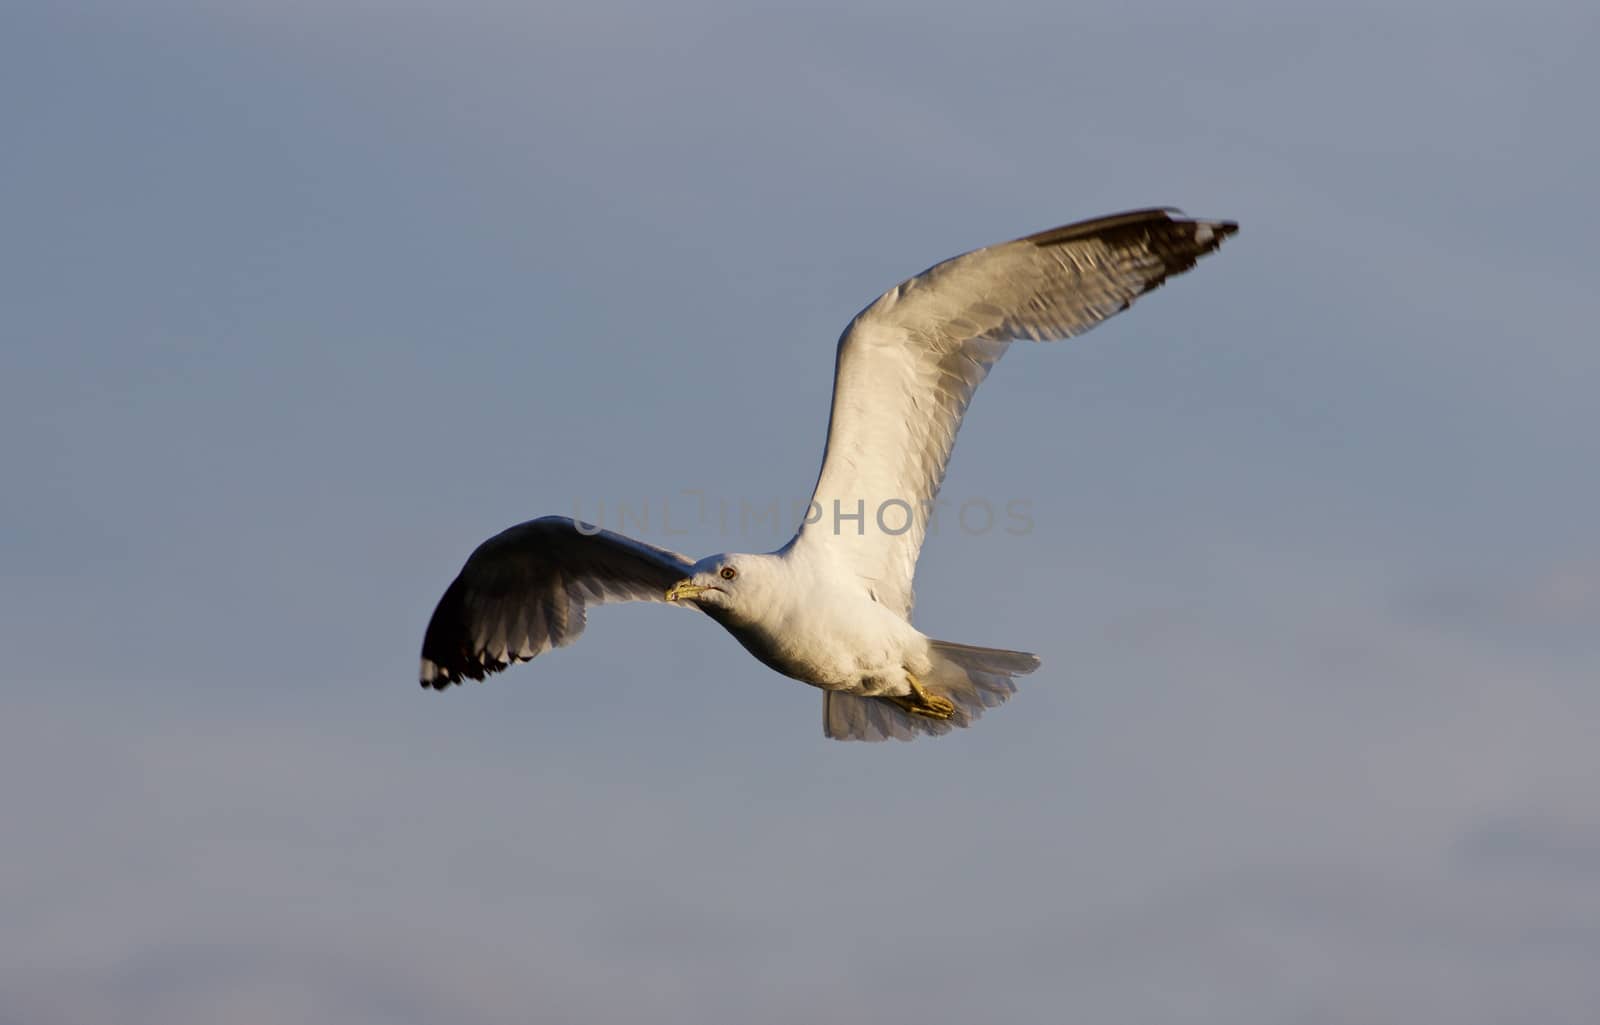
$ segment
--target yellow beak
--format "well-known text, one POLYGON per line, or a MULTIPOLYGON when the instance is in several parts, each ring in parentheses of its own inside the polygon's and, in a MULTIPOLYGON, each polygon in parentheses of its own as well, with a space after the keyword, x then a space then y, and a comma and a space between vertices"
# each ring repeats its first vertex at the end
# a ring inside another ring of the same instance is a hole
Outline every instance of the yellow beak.
POLYGON ((708 589, 692 583, 689 579, 679 581, 665 592, 665 600, 671 602, 687 600, 694 598, 708 589))

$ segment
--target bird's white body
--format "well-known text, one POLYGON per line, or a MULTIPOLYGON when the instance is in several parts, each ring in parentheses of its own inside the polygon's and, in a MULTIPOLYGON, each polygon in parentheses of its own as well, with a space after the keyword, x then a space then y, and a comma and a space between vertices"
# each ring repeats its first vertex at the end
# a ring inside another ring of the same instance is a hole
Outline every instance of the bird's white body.
POLYGON ((583 629, 587 604, 611 601, 667 601, 700 609, 721 624, 756 658, 778 672, 824 690, 824 733, 839 739, 905 739, 967 725, 1015 692, 1013 679, 1039 666, 1032 654, 937 641, 911 624, 914 569, 963 415, 978 386, 1016 340, 1051 341, 1083 333, 1214 250, 1237 227, 1229 222, 1178 219, 1165 210, 1140 210, 1065 226, 954 257, 886 291, 852 320, 839 341, 826 449, 811 503, 815 513, 783 549, 766 555, 717 555, 694 563, 679 554, 553 516, 520 524, 481 544, 440 601, 425 637, 420 678, 423 686, 442 689, 465 678, 477 679, 574 639, 583 629))
MULTIPOLYGON (((912 692, 906 672, 925 677, 933 667, 929 641, 910 622, 875 599, 857 578, 844 576, 790 548, 768 555, 713 556, 707 569, 736 565, 739 575, 731 585, 712 574, 705 577, 740 593, 738 602, 721 602, 713 592, 701 595, 701 609, 726 628, 755 657, 779 673, 826 690, 865 696, 903 696, 912 692)), ((697 581, 705 574, 692 574, 687 579, 697 581)))

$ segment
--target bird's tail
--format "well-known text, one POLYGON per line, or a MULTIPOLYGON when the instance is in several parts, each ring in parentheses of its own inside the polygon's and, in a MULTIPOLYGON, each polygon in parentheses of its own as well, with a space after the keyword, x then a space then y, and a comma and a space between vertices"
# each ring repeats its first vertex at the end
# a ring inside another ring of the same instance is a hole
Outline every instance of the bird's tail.
POLYGON ((1012 678, 1032 672, 1041 663, 1037 656, 1023 652, 930 640, 933 668, 929 678, 920 681, 927 691, 952 701, 956 712, 946 720, 909 713, 891 700, 832 691, 824 692, 824 734, 832 739, 877 741, 892 738, 908 741, 922 734, 941 735, 955 728, 968 726, 986 710, 1004 703, 1017 690, 1012 678))

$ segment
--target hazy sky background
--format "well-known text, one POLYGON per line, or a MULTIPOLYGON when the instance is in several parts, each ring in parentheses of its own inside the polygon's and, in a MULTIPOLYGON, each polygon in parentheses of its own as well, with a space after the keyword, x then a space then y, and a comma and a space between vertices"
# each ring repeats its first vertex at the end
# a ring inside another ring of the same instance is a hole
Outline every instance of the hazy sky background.
POLYGON ((861 4, 774 8, 713 4, 34 3, 0 13, 0 471, 0 814, 0 1025, 288 1023, 771 1022, 1591 1023, 1600 999, 1600 401, 1594 275, 1600 16, 1594 5, 1117 3, 861 4), (482 685, 435 696, 413 682, 425 617, 468 551, 490 533, 533 515, 650 504, 648 538, 692 554, 777 546, 783 536, 727 537, 682 491, 732 503, 803 499, 820 461, 836 335, 856 310, 903 277, 956 252, 1098 213, 1161 203, 1243 225, 1218 256, 1081 341, 1015 349, 976 398, 945 486, 948 499, 1030 502, 1031 533, 934 536, 921 563, 917 625, 936 637, 1039 651, 1045 666, 975 730, 905 746, 825 742, 817 693, 766 671, 707 619, 650 606, 598 610, 582 642, 482 685))

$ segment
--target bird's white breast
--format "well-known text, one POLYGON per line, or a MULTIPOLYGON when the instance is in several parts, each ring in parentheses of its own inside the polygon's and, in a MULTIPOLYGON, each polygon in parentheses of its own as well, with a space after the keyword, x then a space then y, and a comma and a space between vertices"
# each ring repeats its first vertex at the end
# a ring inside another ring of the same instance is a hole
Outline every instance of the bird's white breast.
POLYGON ((927 671, 927 641, 907 621, 874 599, 867 586, 857 578, 808 573, 798 566, 790 579, 757 614, 740 618, 716 617, 755 657, 780 673, 824 689, 866 694, 907 694, 906 670, 927 671))

